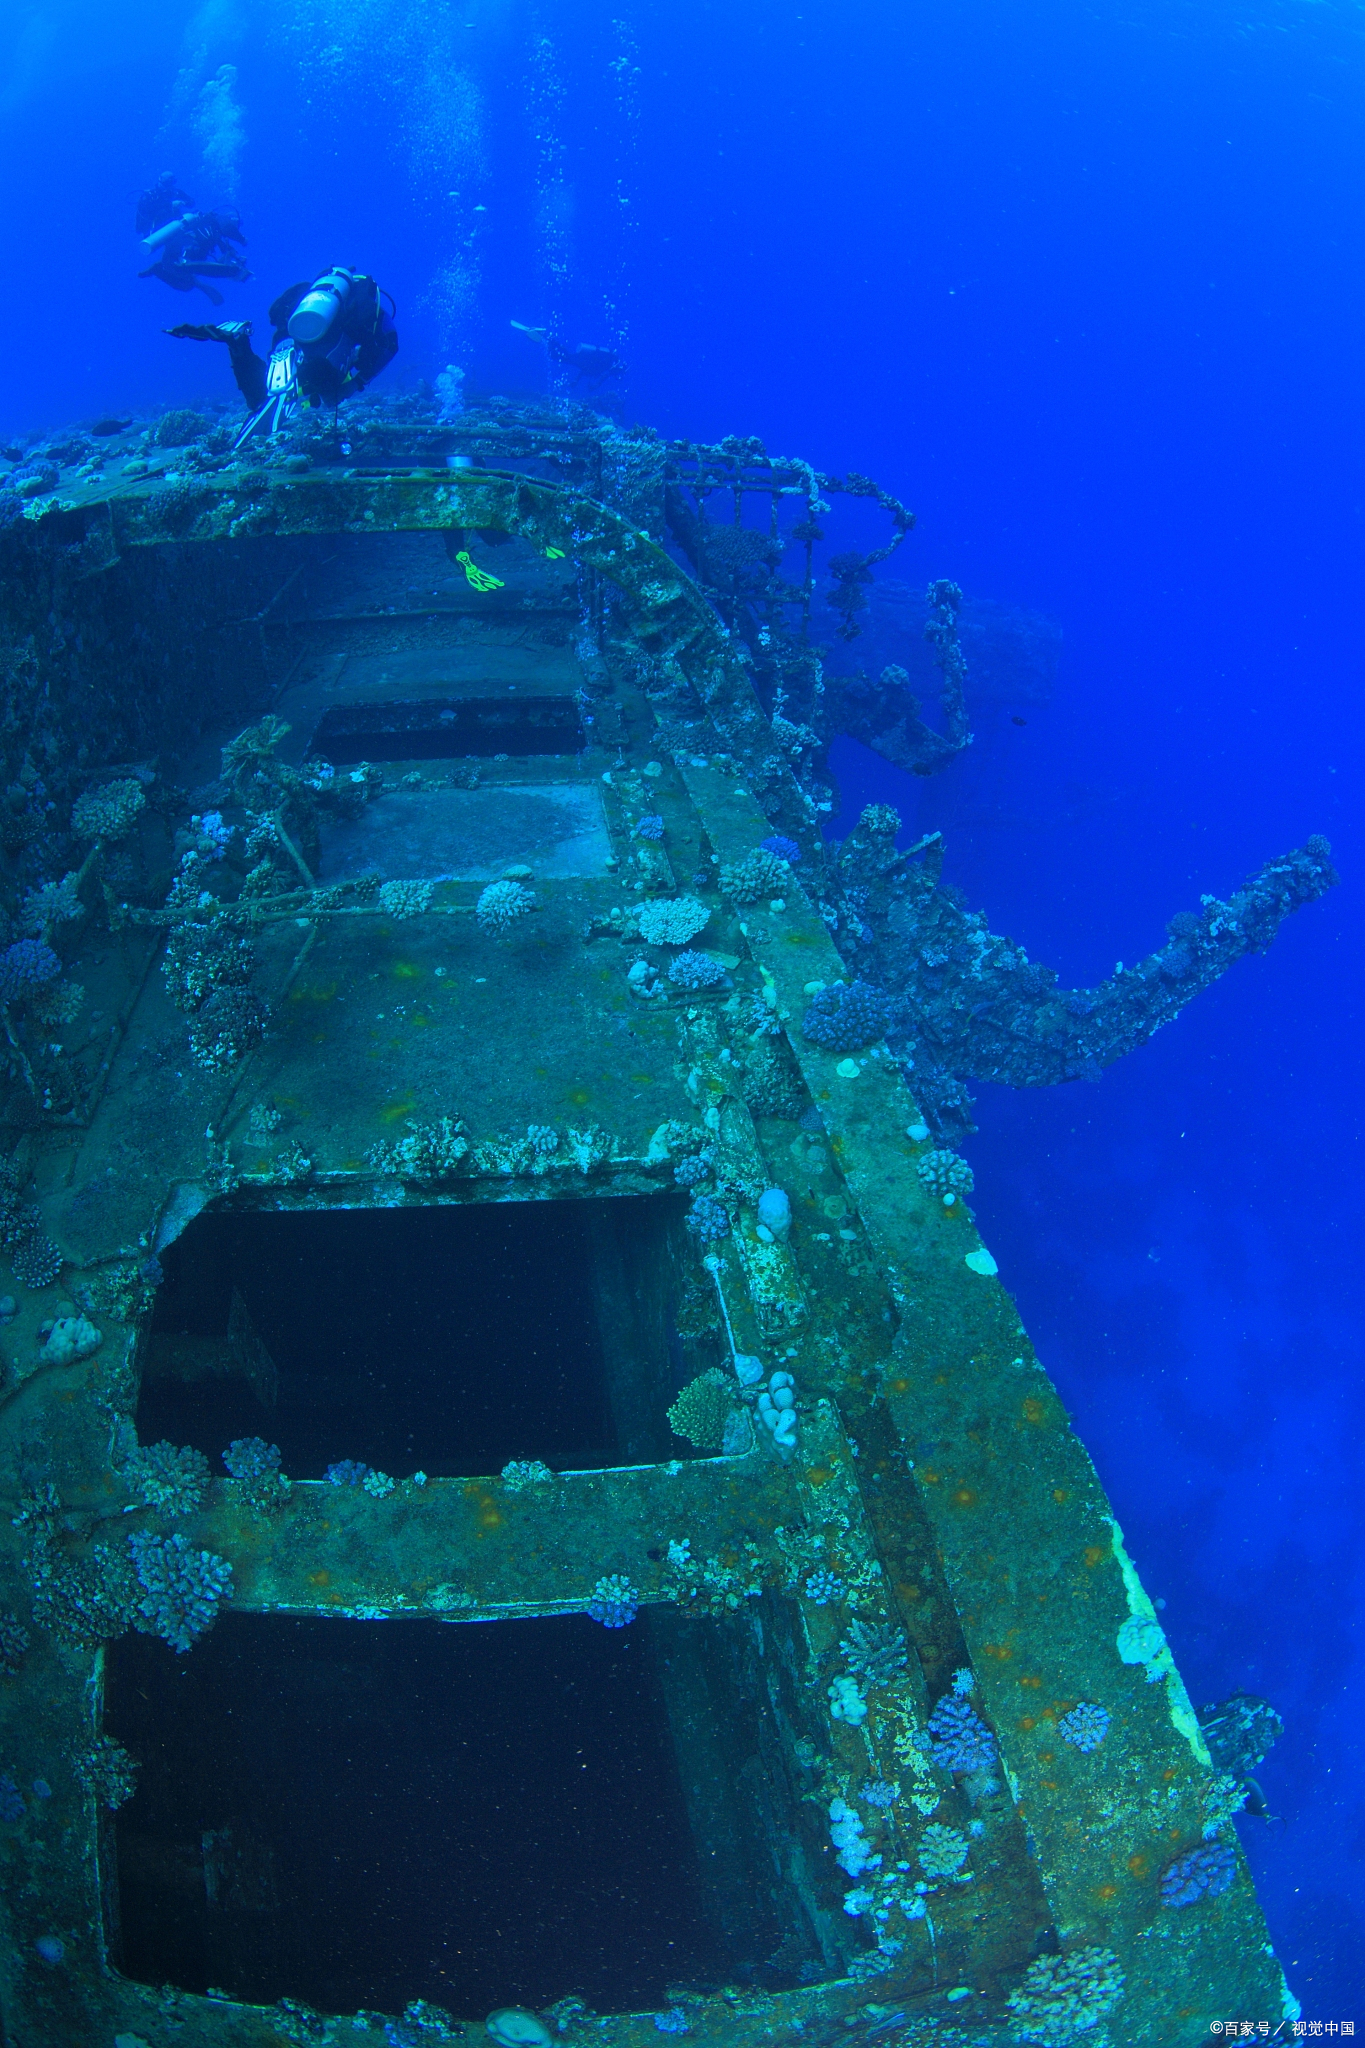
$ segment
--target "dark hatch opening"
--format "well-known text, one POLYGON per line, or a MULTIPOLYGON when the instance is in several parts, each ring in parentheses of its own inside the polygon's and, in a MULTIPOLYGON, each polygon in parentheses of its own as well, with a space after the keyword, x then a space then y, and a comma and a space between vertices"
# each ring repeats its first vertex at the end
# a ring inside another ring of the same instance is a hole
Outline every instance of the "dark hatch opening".
POLYGON ((681 1233, 680 1205, 671 1199, 622 1197, 391 1209, 201 1214, 162 1255, 165 1273, 143 1349, 137 1427, 140 1440, 195 1445, 219 1471, 219 1454, 235 1437, 259 1435, 280 1446, 283 1470, 293 1478, 322 1478, 331 1463, 350 1458, 402 1477, 419 1468, 438 1476, 497 1472, 512 1458, 539 1458, 557 1468, 594 1466, 676 1453, 664 1414, 671 1395, 665 1285, 673 1240, 681 1233))
POLYGON ((600 2011, 663 2002, 666 1984, 725 1976, 704 1915, 699 1871, 643 1617, 628 1629, 608 1632, 581 1615, 468 1626, 227 1615, 188 1657, 134 1634, 108 1646, 104 1726, 142 1762, 138 1792, 116 1817, 121 1967, 133 1979, 202 1993, 211 1984, 252 2003, 291 1996, 335 2012, 366 2006, 396 2012, 416 1996, 465 2014, 508 2002, 538 2007, 574 1990, 600 2011))
POLYGON ((356 762, 508 755, 515 758, 578 753, 586 743, 574 697, 529 696, 460 697, 334 705, 325 712, 314 733, 310 751, 340 766, 356 762))

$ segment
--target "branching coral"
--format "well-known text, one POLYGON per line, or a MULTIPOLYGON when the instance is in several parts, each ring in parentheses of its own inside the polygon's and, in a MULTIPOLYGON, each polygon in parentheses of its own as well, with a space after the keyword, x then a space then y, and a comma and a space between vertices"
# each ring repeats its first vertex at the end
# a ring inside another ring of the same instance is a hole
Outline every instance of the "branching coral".
POLYGON ((281 1453, 278 1447, 257 1436, 234 1439, 222 1453, 223 1465, 237 1483, 246 1502, 257 1512, 267 1513, 280 1508, 288 1497, 291 1483, 280 1474, 281 1453))
POLYGON ((197 1637, 213 1625, 220 1603, 230 1595, 233 1573, 230 1563, 206 1550, 195 1550, 181 1534, 163 1538, 141 1533, 129 1538, 129 1547, 140 1590, 133 1623, 141 1633, 158 1635, 180 1654, 189 1650, 197 1637))
POLYGON ((552 1469, 541 1460, 511 1460, 503 1467, 500 1475, 505 1486, 510 1492, 521 1492, 550 1481, 554 1476, 552 1469))
POLYGON ((71 823, 74 836, 79 839, 117 841, 129 833, 145 808, 145 794, 140 783, 130 778, 108 782, 83 794, 73 805, 71 823))
POLYGON ((720 871, 719 883, 722 893, 741 906, 780 895, 791 882, 791 872, 787 861, 766 847, 760 845, 738 861, 724 864, 720 871))
POLYGON ((684 946, 701 932, 709 921, 710 913, 707 906, 694 897, 682 897, 674 899, 658 899, 640 906, 636 918, 640 936, 649 944, 684 946))
POLYGON ((1104 1708, 1092 1703, 1082 1702, 1063 1716, 1057 1723, 1058 1732, 1062 1739, 1083 1752, 1090 1752, 1099 1747, 1107 1734, 1111 1718, 1104 1708))
POLYGON ((967 1862, 968 1841, 960 1831, 939 1823, 929 1823, 921 1834, 917 1852, 920 1865, 927 1877, 954 1877, 967 1862))
POLYGON ((64 875, 59 882, 48 882, 26 894, 19 917, 23 930, 40 938, 56 925, 78 921, 84 916, 84 908, 77 891, 78 875, 74 871, 64 875))
POLYGON ((871 1624, 855 1617, 840 1645, 848 1667, 865 1689, 889 1683, 907 1665, 907 1650, 904 1631, 881 1623, 871 1624))
MULTIPOLYGON (((378 906, 383 913, 397 919, 413 918, 426 912, 430 905, 434 884, 425 880, 391 880, 382 884, 378 892, 378 906)), ((487 919, 480 909, 480 922, 486 923, 487 919)))
POLYGON ((702 1449, 717 1450, 723 1445, 727 1420, 737 1404, 737 1389, 733 1380, 726 1374, 713 1366, 683 1388, 667 1411, 669 1423, 674 1433, 702 1449))
POLYGON ((177 1447, 168 1441, 163 1440, 147 1446, 139 1446, 129 1455, 123 1470, 129 1484, 154 1511, 171 1519, 192 1514, 202 1502, 210 1475, 208 1460, 194 1447, 177 1447))
POLYGON ((413 1124, 405 1137, 391 1144, 373 1147, 367 1161, 375 1171, 417 1181, 437 1181, 451 1177, 460 1170, 469 1153, 469 1142, 462 1118, 445 1116, 433 1122, 413 1124))
POLYGON ((51 948, 37 939, 27 938, 13 943, 0 952, 0 1006, 23 1003, 42 990, 60 974, 61 962, 51 948))
POLYGON ((729 1216, 723 1203, 714 1196, 702 1193, 695 1195, 687 1214, 687 1227, 705 1244, 715 1244, 729 1236, 731 1227, 729 1216))
POLYGON ((724 966, 713 956, 691 949, 678 953, 669 964, 668 979, 676 985, 690 991, 694 991, 723 984, 727 976, 724 966))
POLYGON ((847 1053, 861 1051, 887 1031, 892 1017, 892 1003, 881 991, 860 980, 848 985, 839 983, 816 993, 802 1023, 803 1036, 829 1051, 847 1053))
POLYGON ((989 1768, 996 1761, 997 1749, 995 1738, 966 1698, 950 1694, 940 1700, 931 1715, 928 1724, 933 1760, 941 1768, 954 1772, 968 1772, 989 1768))
POLYGON ((502 880, 490 884, 481 892, 476 905, 476 920, 481 929, 495 936, 505 935, 536 906, 534 893, 516 880, 502 880))

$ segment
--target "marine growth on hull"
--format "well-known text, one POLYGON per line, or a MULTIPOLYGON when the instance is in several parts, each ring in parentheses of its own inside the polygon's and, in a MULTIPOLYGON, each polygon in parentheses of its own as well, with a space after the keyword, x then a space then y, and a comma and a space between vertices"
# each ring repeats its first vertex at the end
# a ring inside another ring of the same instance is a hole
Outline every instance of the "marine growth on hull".
POLYGON ((536 2042, 1066 2042, 1195 2043, 1228 2013, 1290 2010, 1233 1830, 1279 1722, 1249 1695, 1195 1709, 1090 1463, 1030 1345, 972 1217, 971 1084, 1092 1080, 1336 880, 1321 838, 1273 857, 1238 889, 1177 912, 1150 955, 1091 990, 1065 989, 958 894, 939 834, 905 847, 897 813, 874 805, 836 842, 829 743, 850 734, 920 776, 948 772, 971 739, 973 659, 1038 659, 1040 641, 942 581, 901 594, 893 653, 873 678, 856 664, 879 563, 913 546, 911 513, 862 475, 828 476, 746 440, 672 444, 576 405, 473 404, 452 419, 422 397, 370 402, 234 454, 227 416, 176 414, 25 450, 0 491, 2 1129, 0 1837, 13 1964, 0 1997, 15 2043, 536 2042))

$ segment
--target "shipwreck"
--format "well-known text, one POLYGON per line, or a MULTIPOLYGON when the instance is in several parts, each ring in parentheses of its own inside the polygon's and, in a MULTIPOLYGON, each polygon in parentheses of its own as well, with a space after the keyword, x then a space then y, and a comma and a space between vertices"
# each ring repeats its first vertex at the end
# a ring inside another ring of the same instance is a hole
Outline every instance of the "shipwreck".
POLYGON ((1321 839, 1273 860, 1239 892, 1177 915, 1161 948, 1096 991, 1067 991, 945 886, 937 837, 905 850, 886 808, 828 844, 830 733, 850 729, 918 773, 943 768, 971 737, 954 586, 926 600, 942 711, 925 718, 905 676, 828 677, 811 628, 825 535, 850 497, 886 520, 885 545, 828 562, 833 617, 851 638, 871 572, 911 531, 909 511, 863 476, 828 477, 749 441, 673 445, 576 407, 489 401, 448 420, 421 398, 370 405, 229 460, 230 424, 180 413, 16 450, 0 496, 4 1057, 0 1653, 0 2016, 12 2048, 260 2048, 280 2042, 879 2042, 1196 2044, 1225 2016, 1294 2014, 1231 1824, 1275 1718, 1259 1701, 1196 1711, 1098 1479, 975 1228, 963 1157, 973 1078, 1042 1086, 1098 1072, 1335 879, 1321 839))

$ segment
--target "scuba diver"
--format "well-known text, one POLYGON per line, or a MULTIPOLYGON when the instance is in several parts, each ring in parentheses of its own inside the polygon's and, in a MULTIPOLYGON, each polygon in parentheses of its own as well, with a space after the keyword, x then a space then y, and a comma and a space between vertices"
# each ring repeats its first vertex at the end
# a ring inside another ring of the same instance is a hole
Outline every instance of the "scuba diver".
POLYGON ((228 347, 231 369, 248 407, 248 418, 233 444, 234 454, 256 433, 275 435, 305 407, 336 406, 365 387, 397 353, 398 339, 391 315, 380 302, 388 296, 365 274, 336 265, 312 282, 295 284, 279 295, 268 310, 273 331, 270 358, 264 362, 251 347, 251 323, 181 324, 165 331, 177 338, 220 341, 228 347))
POLYGON ((138 197, 135 230, 155 259, 139 276, 156 276, 178 291, 200 290, 215 305, 223 303, 222 294, 205 279, 220 277, 242 282, 251 276, 238 250, 246 245, 239 215, 235 209, 197 211, 190 195, 178 185, 172 172, 163 172, 155 183, 138 197))
POLYGON ((138 273, 140 277, 156 276, 178 291, 200 290, 215 305, 223 304, 223 295, 205 279, 222 278, 245 282, 252 275, 234 245, 246 246, 239 215, 234 208, 220 211, 182 212, 143 237, 145 246, 156 253, 156 261, 138 273))
POLYGON ((615 351, 607 347, 582 341, 571 349, 545 328, 530 326, 513 319, 510 323, 513 328, 544 346, 550 359, 555 365, 572 371, 576 381, 584 380, 595 390, 608 380, 622 374, 625 366, 615 351))
POLYGON ((143 239, 193 208, 194 201, 176 182, 174 173, 168 171, 161 174, 156 182, 138 197, 134 232, 143 239))

